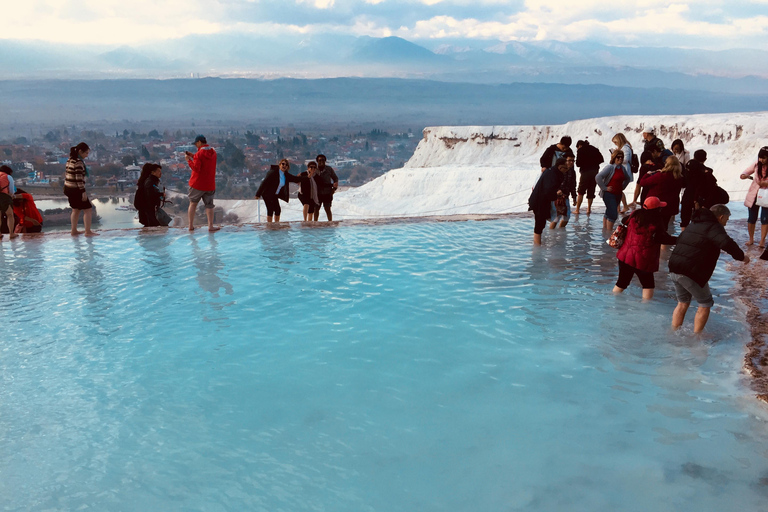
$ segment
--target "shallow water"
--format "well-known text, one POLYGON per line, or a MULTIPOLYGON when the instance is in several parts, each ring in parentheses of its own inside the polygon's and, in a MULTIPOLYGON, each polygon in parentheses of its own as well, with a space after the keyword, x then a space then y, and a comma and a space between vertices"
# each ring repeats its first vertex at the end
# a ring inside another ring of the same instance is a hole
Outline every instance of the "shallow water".
POLYGON ((54 237, 0 245, 0 267, 13 278, 0 281, 0 295, 6 298, 0 362, 0 498, 5 510, 237 510, 430 511, 759 510, 768 495, 767 416, 743 384, 739 372, 747 332, 742 308, 729 294, 732 278, 722 261, 712 282, 717 302, 703 338, 691 335, 692 311, 682 332, 672 335, 668 327, 675 300, 665 273, 657 273, 657 298, 643 305, 636 280, 620 298, 609 293, 616 278, 615 252, 605 245, 597 216, 570 224, 566 233, 545 233, 545 250, 530 248, 532 222, 517 220, 267 230, 250 228, 207 234, 106 234, 96 239, 54 237))

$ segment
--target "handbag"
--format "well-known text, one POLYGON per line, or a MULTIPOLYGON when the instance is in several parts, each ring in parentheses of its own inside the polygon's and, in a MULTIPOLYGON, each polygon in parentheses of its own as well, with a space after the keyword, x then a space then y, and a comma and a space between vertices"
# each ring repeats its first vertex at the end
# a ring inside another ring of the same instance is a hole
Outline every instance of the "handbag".
POLYGON ((158 208, 156 211, 156 217, 161 226, 169 226, 173 219, 163 208, 158 208))
POLYGON ((556 211, 558 216, 565 216, 567 213, 567 203, 566 205, 567 198, 563 195, 558 197, 555 201, 555 205, 556 211))
POLYGON ((761 207, 768 207, 768 188, 759 188, 756 199, 755 204, 761 207))
POLYGON ((626 238, 627 232, 627 227, 623 223, 619 223, 614 230, 609 239, 606 240, 606 243, 611 247, 618 250, 623 244, 626 238))

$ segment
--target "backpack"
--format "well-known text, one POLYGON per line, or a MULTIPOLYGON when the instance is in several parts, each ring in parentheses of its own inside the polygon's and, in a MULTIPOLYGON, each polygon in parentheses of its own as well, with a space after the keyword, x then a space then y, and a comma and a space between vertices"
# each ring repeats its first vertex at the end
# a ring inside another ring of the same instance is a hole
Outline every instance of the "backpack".
POLYGON ((630 165, 631 163, 631 170, 633 174, 637 174, 639 171, 640 165, 639 160, 637 156, 634 152, 632 152, 630 165))
POLYGON ((8 175, 4 172, 0 172, 0 193, 5 193, 9 195, 10 195, 10 183, 8 179, 8 175))

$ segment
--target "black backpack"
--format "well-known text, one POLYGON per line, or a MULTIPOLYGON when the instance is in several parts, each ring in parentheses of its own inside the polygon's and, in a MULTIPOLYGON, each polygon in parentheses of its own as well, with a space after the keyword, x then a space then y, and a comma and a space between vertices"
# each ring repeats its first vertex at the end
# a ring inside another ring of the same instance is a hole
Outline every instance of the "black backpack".
POLYGON ((632 152, 630 166, 631 164, 631 169, 633 174, 635 174, 639 172, 640 165, 639 160, 637 156, 634 152, 632 152))

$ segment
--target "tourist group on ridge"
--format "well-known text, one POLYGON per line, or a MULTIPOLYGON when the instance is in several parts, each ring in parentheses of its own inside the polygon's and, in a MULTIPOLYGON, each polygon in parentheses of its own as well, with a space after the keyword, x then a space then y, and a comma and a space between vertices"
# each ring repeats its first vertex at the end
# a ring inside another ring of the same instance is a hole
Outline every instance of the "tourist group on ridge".
MULTIPOLYGON (((670 277, 674 284, 678 303, 673 314, 672 327, 677 330, 682 324, 692 298, 696 299, 698 308, 694 321, 694 333, 703 330, 714 302, 708 283, 722 250, 730 254, 734 259, 748 263, 749 259, 724 229, 730 217, 728 193, 719 186, 711 168, 706 166, 707 155, 703 148, 695 151, 692 159, 681 139, 676 139, 668 150, 653 128, 646 128, 642 135, 645 144, 638 160, 631 144, 621 132, 614 136, 608 164, 599 169, 604 160, 600 151, 585 140, 578 140, 576 156, 571 149, 572 139, 566 136, 548 148, 540 158, 541 174, 529 198, 529 208, 534 214, 534 245, 541 245, 543 231, 548 222, 550 229, 565 228, 571 216, 570 196, 578 216, 585 194, 587 198, 586 214, 590 216, 596 187, 604 203, 603 229, 611 246, 618 249, 618 277, 613 290, 617 294, 626 290, 635 274, 643 288, 642 299, 651 300, 655 289, 654 272, 658 271, 661 249, 666 246, 675 245, 669 259, 670 277), (676 237, 669 234, 670 224, 680 213, 681 234, 676 237), (631 202, 627 203, 625 191, 636 175, 637 179, 631 202), (622 212, 627 214, 614 231, 614 225, 622 212), (577 184, 574 164, 579 167, 580 177, 577 184)), ((757 161, 741 174, 741 179, 753 179, 744 204, 748 209, 748 246, 753 245, 758 212, 762 223, 759 247, 764 250, 768 228, 768 145, 759 150, 757 161)), ((759 257, 768 261, 768 249, 759 257)))

